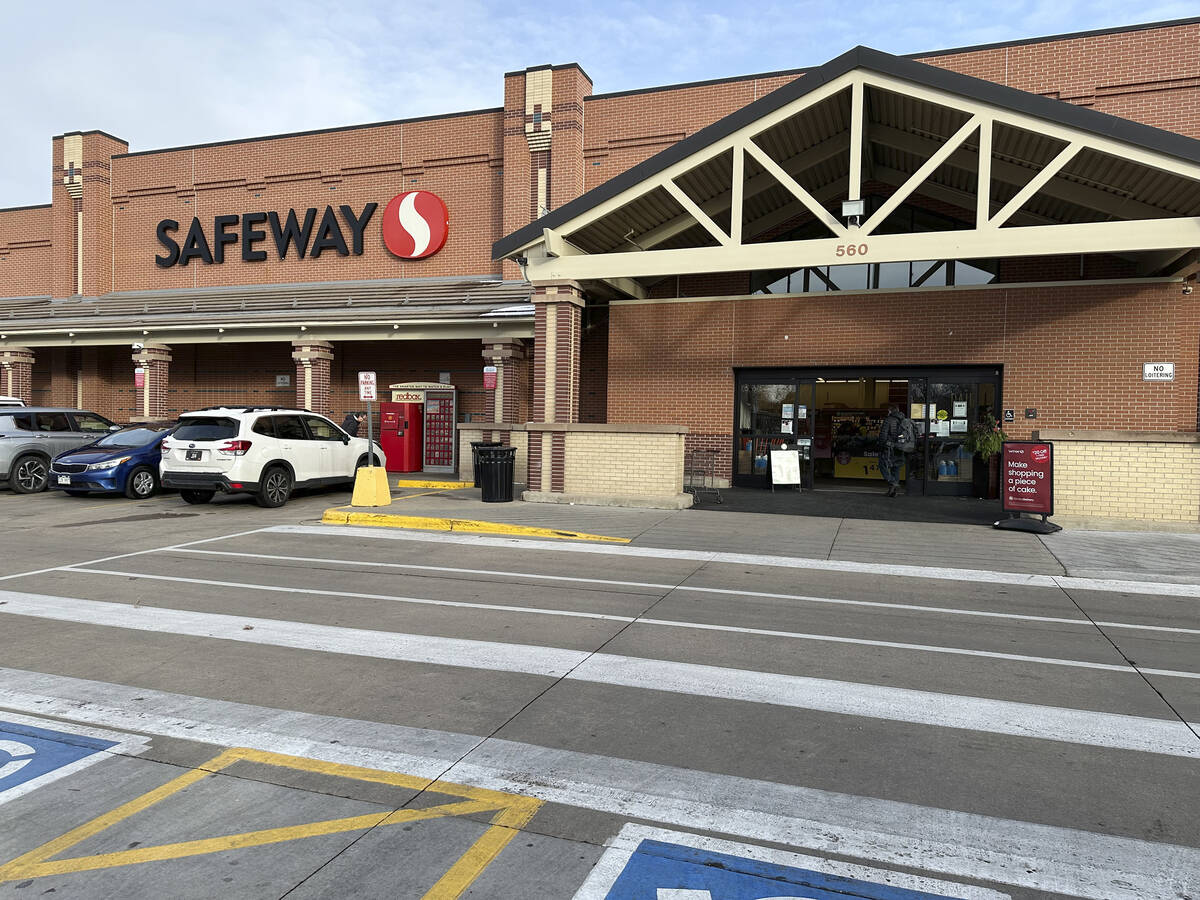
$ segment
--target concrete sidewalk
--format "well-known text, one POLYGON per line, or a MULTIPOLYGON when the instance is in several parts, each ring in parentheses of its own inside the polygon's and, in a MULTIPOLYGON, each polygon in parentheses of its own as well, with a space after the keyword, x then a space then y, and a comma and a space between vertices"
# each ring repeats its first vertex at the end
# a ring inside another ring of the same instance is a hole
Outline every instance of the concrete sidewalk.
POLYGON ((1093 531, 1072 528, 1042 537, 977 525, 729 511, 713 504, 680 511, 533 503, 483 503, 478 488, 439 489, 405 486, 394 489, 392 505, 382 508, 337 507, 328 511, 324 520, 331 523, 591 540, 611 540, 648 547, 757 554, 896 565, 975 569, 1120 580, 1200 584, 1200 535, 1149 531, 1093 531))

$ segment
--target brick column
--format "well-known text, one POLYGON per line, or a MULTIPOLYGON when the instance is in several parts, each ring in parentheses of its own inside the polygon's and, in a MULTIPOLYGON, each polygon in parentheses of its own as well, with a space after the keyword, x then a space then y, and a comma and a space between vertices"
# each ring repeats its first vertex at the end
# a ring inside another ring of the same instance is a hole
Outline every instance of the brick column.
MULTIPOLYGON (((534 362, 533 421, 549 423, 575 423, 579 421, 579 388, 583 295, 577 284, 536 285, 532 299, 535 305, 535 349, 534 362)), ((565 455, 565 432, 534 432, 529 437, 529 488, 533 491, 563 491, 565 455)))
POLYGON ((527 356, 525 344, 520 339, 484 340, 483 354, 486 364, 496 366, 496 387, 494 391, 492 417, 493 422, 511 424, 525 421, 524 413, 528 410, 524 400, 527 386, 524 376, 524 362, 527 356))
POLYGON ((292 355, 296 368, 296 387, 297 407, 325 415, 331 415, 330 389, 331 375, 331 363, 334 357, 332 344, 317 340, 292 340, 292 355))
POLYGON ((136 421, 153 421, 167 419, 167 398, 170 363, 172 359, 171 348, 162 344, 152 343, 144 345, 142 349, 133 353, 132 358, 136 368, 143 369, 143 383, 140 389, 135 389, 139 395, 137 405, 141 415, 131 417, 136 421))
POLYGON ((32 368, 35 358, 34 352, 26 347, 1 347, 0 352, 0 395, 19 397, 28 405, 32 405, 32 368))

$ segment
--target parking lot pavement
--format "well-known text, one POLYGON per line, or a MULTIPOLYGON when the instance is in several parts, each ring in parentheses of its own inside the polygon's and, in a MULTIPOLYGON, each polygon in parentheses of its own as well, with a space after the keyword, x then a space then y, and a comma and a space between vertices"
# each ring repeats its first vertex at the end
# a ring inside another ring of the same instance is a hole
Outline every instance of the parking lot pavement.
POLYGON ((0 896, 211 896, 254 898, 288 896, 660 897, 687 891, 775 896, 903 896, 1174 898, 1200 893, 1199 756, 1200 608, 1194 598, 1098 583, 1079 590, 1055 575, 872 564, 635 545, 566 543, 315 524, 331 495, 295 499, 280 511, 218 502, 187 518, 143 518, 154 506, 86 504, 70 511, 44 497, 43 556, 9 562, 0 593, 0 896), (98 519, 60 527, 82 512, 98 519))

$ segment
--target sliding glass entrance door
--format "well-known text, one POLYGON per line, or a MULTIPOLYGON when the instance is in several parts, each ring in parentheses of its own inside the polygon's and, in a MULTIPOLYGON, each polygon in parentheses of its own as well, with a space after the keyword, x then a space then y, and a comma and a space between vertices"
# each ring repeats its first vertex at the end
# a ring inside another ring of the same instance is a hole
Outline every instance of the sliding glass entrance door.
POLYGON ((971 451, 970 434, 979 422, 997 416, 998 376, 974 375, 968 376, 947 373, 923 378, 915 378, 910 381, 910 415, 918 431, 917 451, 911 455, 909 492, 922 490, 927 495, 973 495, 978 493, 980 478, 986 478, 986 464, 971 451))
POLYGON ((780 449, 799 449, 801 454, 801 475, 804 486, 811 487, 812 404, 813 380, 768 373, 753 373, 738 378, 734 428, 733 481, 734 485, 764 487, 770 486, 770 451, 780 449))

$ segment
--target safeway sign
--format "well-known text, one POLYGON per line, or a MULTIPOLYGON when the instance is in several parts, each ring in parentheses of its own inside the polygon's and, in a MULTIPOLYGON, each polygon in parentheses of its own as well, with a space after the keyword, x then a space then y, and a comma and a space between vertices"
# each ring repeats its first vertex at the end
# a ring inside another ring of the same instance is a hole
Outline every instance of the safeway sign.
POLYGON ((376 373, 371 371, 358 372, 359 394, 359 399, 365 401, 377 401, 377 384, 376 373))

